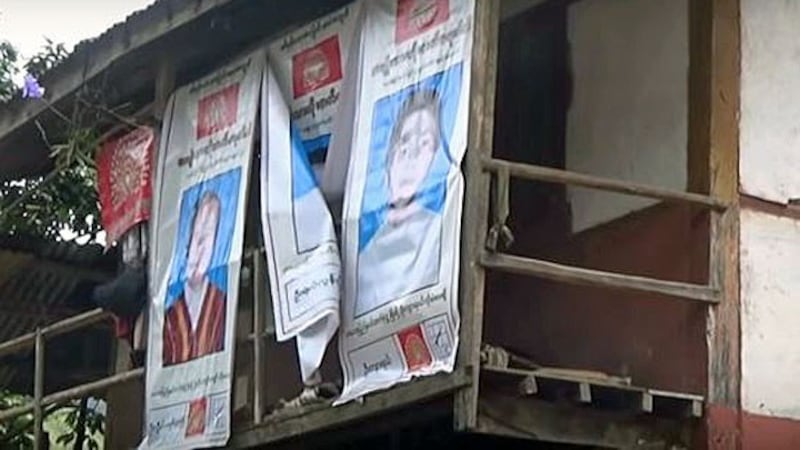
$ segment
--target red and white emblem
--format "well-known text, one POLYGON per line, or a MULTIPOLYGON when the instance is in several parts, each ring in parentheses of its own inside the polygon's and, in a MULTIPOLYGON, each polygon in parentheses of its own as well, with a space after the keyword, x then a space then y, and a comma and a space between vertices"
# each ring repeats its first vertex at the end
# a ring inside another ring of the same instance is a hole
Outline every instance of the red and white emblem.
POLYGON ((432 362, 432 357, 427 344, 424 339, 422 329, 417 325, 399 332, 398 336, 408 369, 411 372, 430 366, 432 362))
POLYGON ((335 34, 319 43, 296 54, 292 58, 292 67, 293 89, 294 99, 336 82, 342 79, 341 53, 338 38, 335 34))
POLYGON ((398 44, 406 40, 414 37, 436 26, 445 22, 449 17, 449 0, 398 0, 395 39, 398 44))
POLYGON ((197 140, 219 132, 226 129, 234 124, 237 120, 239 91, 239 84, 236 83, 200 99, 198 103, 198 114, 196 134, 197 140))

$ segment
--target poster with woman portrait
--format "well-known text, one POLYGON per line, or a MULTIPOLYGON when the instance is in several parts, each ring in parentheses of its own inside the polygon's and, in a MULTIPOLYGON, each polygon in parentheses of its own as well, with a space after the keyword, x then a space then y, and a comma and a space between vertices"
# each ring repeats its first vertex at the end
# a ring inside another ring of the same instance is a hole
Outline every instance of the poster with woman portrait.
POLYGON ((363 32, 360 77, 345 194, 343 236, 345 297, 340 332, 340 355, 346 382, 339 404, 413 378, 453 370, 457 348, 459 323, 458 306, 459 244, 464 181, 460 169, 467 142, 469 78, 474 2, 470 0, 383 0, 367 2, 363 32))
POLYGON ((231 386, 235 324, 243 243, 245 207, 255 125, 265 54, 261 50, 230 63, 206 77, 178 89, 171 97, 163 126, 154 187, 154 211, 152 223, 148 352, 147 356, 145 436, 140 448, 159 449, 205 448, 223 446, 230 435, 231 386))

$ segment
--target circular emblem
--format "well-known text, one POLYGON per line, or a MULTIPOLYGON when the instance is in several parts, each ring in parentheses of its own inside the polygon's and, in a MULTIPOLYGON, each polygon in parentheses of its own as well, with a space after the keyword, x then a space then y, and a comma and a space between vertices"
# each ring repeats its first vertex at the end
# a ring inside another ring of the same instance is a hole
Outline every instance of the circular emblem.
POLYGON ((145 175, 146 153, 147 149, 145 143, 140 139, 127 139, 120 143, 112 152, 110 166, 111 196, 112 204, 119 205, 127 199, 132 194, 141 187, 145 175))
POLYGON ((412 26, 418 30, 424 29, 433 23, 438 13, 438 4, 437 0, 414 0, 413 5, 410 11, 409 22, 412 26))
POLYGON ((313 90, 322 84, 330 75, 330 69, 327 57, 321 49, 314 49, 309 52, 303 68, 302 75, 303 82, 307 90, 313 90))

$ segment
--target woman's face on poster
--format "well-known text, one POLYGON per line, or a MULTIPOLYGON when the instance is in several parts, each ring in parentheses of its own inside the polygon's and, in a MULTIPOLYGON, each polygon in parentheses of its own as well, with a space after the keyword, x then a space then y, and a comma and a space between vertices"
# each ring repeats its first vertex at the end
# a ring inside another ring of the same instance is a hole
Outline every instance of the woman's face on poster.
POLYGON ((398 137, 392 150, 392 156, 390 161, 389 174, 390 202, 395 203, 404 203, 410 201, 419 190, 426 176, 433 161, 439 142, 439 127, 435 115, 428 109, 422 109, 413 112, 406 116, 401 125, 398 137))
POLYGON ((212 256, 215 244, 216 230, 219 219, 219 203, 212 201, 201 203, 197 212, 192 228, 187 259, 187 273, 188 277, 191 282, 200 282, 207 273, 210 266, 212 256))

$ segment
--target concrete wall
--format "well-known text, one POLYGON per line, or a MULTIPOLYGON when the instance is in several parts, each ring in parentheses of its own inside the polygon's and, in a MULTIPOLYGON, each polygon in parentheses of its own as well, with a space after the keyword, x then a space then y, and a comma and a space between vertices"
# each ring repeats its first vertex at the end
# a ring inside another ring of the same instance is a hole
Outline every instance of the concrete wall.
POLYGON ((741 185, 744 193, 775 202, 785 203, 792 198, 800 198, 800 30, 800 2, 791 0, 741 0, 741 27, 742 33, 740 150, 741 164, 741 185))
POLYGON ((792 207, 783 206, 792 199, 800 197, 800 27, 800 2, 791 0, 741 0, 741 95, 740 118, 740 180, 744 208, 741 215, 741 244, 740 248, 742 379, 742 441, 744 449, 800 449, 800 287, 800 213, 792 207))
MULTIPOLYGON (((684 0, 584 0, 569 6, 568 28, 574 84, 572 104, 568 114, 566 145, 566 166, 570 170, 626 180, 643 182, 682 190, 686 188, 687 168, 688 1, 684 0)), ((570 189, 574 231, 580 231, 652 204, 649 200, 636 197, 611 195, 595 190, 570 189)))
POLYGON ((744 210, 741 217, 741 297, 743 302, 742 315, 742 400, 745 411, 772 416, 800 419, 800 309, 800 224, 800 220, 784 217, 778 217, 764 212, 744 210))

